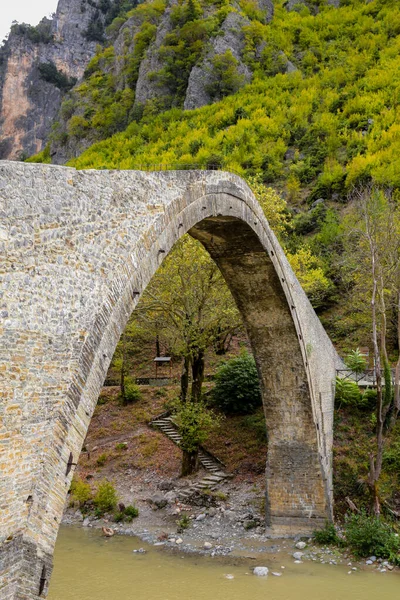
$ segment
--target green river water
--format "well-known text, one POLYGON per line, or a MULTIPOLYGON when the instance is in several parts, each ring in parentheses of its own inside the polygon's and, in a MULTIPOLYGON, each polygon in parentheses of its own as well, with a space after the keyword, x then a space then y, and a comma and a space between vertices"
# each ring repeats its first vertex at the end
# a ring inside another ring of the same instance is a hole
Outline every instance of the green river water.
POLYGON ((349 567, 324 565, 307 562, 295 565, 288 555, 277 558, 261 554, 256 560, 219 559, 199 556, 195 557, 178 553, 172 554, 159 548, 150 546, 135 538, 117 536, 107 539, 98 530, 61 527, 56 546, 54 570, 50 585, 49 600, 371 600, 400 600, 400 575, 396 573, 382 573, 366 570, 348 575, 349 567), (258 565, 267 566, 274 571, 282 571, 282 577, 257 578, 251 572, 251 568, 258 565), (141 547, 149 551, 145 554, 136 554, 132 551, 141 547), (227 574, 233 575, 234 579, 226 579, 227 574))

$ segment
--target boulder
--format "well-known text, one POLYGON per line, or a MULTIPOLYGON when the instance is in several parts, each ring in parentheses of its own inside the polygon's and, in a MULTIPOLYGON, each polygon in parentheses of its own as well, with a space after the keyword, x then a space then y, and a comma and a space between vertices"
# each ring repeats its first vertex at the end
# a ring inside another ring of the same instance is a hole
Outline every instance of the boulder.
POLYGON ((296 543, 295 546, 297 549, 302 550, 306 548, 306 543, 302 541, 300 541, 296 543))
POLYGON ((149 501, 152 505, 158 509, 162 509, 163 508, 167 505, 168 501, 167 500, 163 495, 159 494, 154 494, 149 500, 149 501))
POLYGON ((267 567, 263 566, 258 566, 254 568, 253 573, 256 576, 260 577, 264 577, 268 575, 269 571, 269 570, 267 567))

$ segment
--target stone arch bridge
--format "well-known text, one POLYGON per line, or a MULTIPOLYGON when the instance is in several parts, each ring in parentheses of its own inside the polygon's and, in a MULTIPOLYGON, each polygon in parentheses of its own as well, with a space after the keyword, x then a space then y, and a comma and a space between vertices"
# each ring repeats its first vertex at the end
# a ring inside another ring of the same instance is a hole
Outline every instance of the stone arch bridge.
POLYGON ((256 359, 269 434, 269 448, 266 471, 266 521, 273 535, 308 532, 332 517, 331 449, 335 370, 339 365, 339 358, 292 271, 251 190, 239 176, 219 171, 82 171, 56 166, 0 162, 0 599, 29 600, 46 596, 52 567, 52 555, 65 500, 86 432, 116 344, 140 295, 175 242, 187 232, 202 242, 221 270, 241 312, 256 359))

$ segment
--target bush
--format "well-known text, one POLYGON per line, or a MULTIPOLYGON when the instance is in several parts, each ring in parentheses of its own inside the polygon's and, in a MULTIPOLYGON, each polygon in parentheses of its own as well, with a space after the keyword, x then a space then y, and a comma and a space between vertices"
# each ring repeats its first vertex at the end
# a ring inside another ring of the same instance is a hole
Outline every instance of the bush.
POLYGON ((125 512, 119 511, 114 514, 114 522, 121 522, 123 521, 125 516, 124 513, 125 512))
POLYGON ((175 419, 178 425, 181 437, 180 446, 182 450, 188 453, 192 453, 197 451, 199 446, 205 442, 208 437, 211 430, 218 426, 220 419, 211 410, 207 409, 203 402, 177 402, 175 405, 175 419))
POLYGON ((361 397, 361 393, 357 384, 351 380, 338 378, 337 376, 336 381, 335 402, 339 408, 343 405, 346 406, 353 406, 355 407, 360 405, 361 397))
POLYGON ((139 516, 139 512, 138 508, 133 505, 129 505, 125 508, 124 512, 125 516, 129 519, 137 518, 139 516))
POLYGON ((62 91, 65 92, 70 90, 77 82, 77 78, 70 78, 62 72, 58 70, 55 64, 51 61, 46 63, 40 63, 38 67, 41 78, 46 81, 54 85, 62 91))
POLYGON ((364 355, 360 351, 358 347, 357 349, 352 351, 346 356, 345 363, 347 367, 356 373, 361 373, 366 370, 367 366, 366 360, 364 355))
POLYGON ((123 505, 119 505, 122 509, 118 511, 114 514, 114 521, 117 522, 121 522, 123 521, 130 522, 139 515, 139 511, 135 506, 131 505, 127 506, 128 507, 123 508, 123 505))
POLYGON ((355 515, 352 515, 347 518, 345 525, 345 532, 346 540, 353 552, 359 557, 367 557, 373 555, 379 558, 387 559, 396 564, 400 564, 400 537, 396 535, 391 526, 378 518, 363 513, 355 515))
POLYGON ((326 521, 324 528, 319 530, 315 530, 313 533, 313 537, 314 541, 318 544, 325 545, 340 545, 342 542, 340 538, 338 537, 335 526, 333 523, 326 521))
POLYGON ((176 521, 176 523, 178 527, 178 532, 180 532, 186 529, 188 529, 191 523, 190 519, 188 515, 185 514, 181 516, 179 520, 176 521))
POLYGON ((97 466, 104 466, 104 465, 106 462, 108 457, 106 453, 102 453, 97 459, 96 462, 97 466))
POLYGON ((367 388, 362 394, 360 404, 363 408, 371 410, 375 409, 377 401, 377 393, 376 389, 367 388))
POLYGON ((400 474, 400 441, 395 441, 389 448, 384 451, 383 458, 383 466, 386 472, 396 474, 400 474))
POLYGON ((219 369, 215 378, 216 384, 212 392, 212 397, 215 404, 217 406, 227 414, 245 414, 252 413, 256 408, 262 404, 260 386, 255 362, 253 357, 246 352, 237 357, 232 359, 224 363, 219 369))
POLYGON ((71 494, 71 499, 72 503, 77 503, 81 507, 86 503, 91 500, 92 496, 91 488, 89 484, 80 479, 72 479, 70 490, 71 494))
POLYGON ((130 377, 125 378, 124 391, 124 395, 122 399, 125 405, 134 403, 140 400, 142 396, 140 388, 130 377))
POLYGON ((113 511, 116 507, 118 500, 117 494, 115 489, 112 483, 107 481, 108 480, 103 480, 99 485, 96 493, 93 499, 94 504, 100 513, 103 514, 106 512, 113 511))

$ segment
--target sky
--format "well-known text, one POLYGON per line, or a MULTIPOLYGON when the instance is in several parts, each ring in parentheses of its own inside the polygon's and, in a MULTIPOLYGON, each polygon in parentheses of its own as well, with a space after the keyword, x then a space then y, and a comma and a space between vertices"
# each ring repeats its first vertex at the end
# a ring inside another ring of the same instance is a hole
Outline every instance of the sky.
POLYGON ((1 42, 9 31, 12 21, 24 22, 33 25, 37 25, 42 18, 55 12, 59 0, 0 0, 0 45, 1 42))

